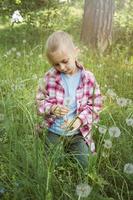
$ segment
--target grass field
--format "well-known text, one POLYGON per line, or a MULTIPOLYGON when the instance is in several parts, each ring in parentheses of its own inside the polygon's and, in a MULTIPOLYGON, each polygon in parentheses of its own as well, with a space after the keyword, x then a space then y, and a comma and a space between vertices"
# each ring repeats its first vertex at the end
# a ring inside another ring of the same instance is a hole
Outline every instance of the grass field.
MULTIPOLYGON (((1 23, 0 28, 0 69, 1 87, 0 92, 1 96, 0 107, 1 105, 0 118, 0 178, 0 197, 4 200, 62 200, 71 199, 73 200, 85 198, 89 200, 133 200, 133 55, 128 56, 128 46, 121 48, 117 45, 113 45, 111 49, 103 55, 94 54, 79 42, 80 30, 78 26, 78 18, 73 20, 70 25, 64 25, 63 30, 69 31, 73 36, 80 50, 80 59, 86 68, 94 73, 100 86, 104 101, 104 106, 100 116, 101 120, 93 129, 93 136, 96 142, 97 154, 89 156, 89 168, 87 174, 69 159, 69 155, 65 155, 62 151, 62 145, 55 147, 55 151, 50 154, 46 161, 44 146, 45 132, 41 138, 37 137, 35 128, 37 123, 43 120, 36 115, 35 98, 38 84, 44 74, 50 67, 43 53, 44 45, 49 32, 38 28, 31 28, 24 24, 16 24, 12 28, 8 22, 5 24, 1 23), (57 157, 64 158, 61 165, 56 164, 57 157), (75 33, 72 31, 75 26, 75 33), (91 187, 91 193, 88 192, 91 187)), ((61 28, 61 24, 55 28, 61 28)))

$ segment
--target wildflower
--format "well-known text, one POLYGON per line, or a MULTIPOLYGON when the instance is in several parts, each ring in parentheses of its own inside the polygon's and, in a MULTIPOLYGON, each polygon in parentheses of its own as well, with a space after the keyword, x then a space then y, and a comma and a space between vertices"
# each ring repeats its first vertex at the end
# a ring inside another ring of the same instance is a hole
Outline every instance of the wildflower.
POLYGON ((133 164, 131 163, 127 163, 126 165, 125 163, 124 169, 124 173, 131 174, 133 174, 133 164))
POLYGON ((108 139, 104 140, 104 147, 108 149, 110 149, 112 146, 112 141, 108 139))
POLYGON ((11 50, 14 52, 16 51, 16 48, 14 47, 13 46, 11 50))
POLYGON ((42 59, 42 55, 40 54, 37 56, 41 59, 42 59))
POLYGON ((22 42, 23 42, 24 45, 26 42, 25 38, 22 42))
POLYGON ((128 106, 127 105, 127 99, 122 97, 123 98, 117 98, 117 104, 122 107, 128 106))
POLYGON ((107 95, 111 97, 113 99, 114 99, 118 96, 117 95, 112 89, 108 89, 107 91, 107 95))
POLYGON ((108 156, 108 154, 104 152, 102 152, 102 157, 107 158, 108 156))
POLYGON ((16 56, 19 57, 21 56, 21 52, 16 52, 16 56))
POLYGON ((120 129, 118 127, 112 126, 114 127, 110 127, 109 130, 109 135, 112 137, 119 137, 121 133, 120 129))
POLYGON ((133 128, 133 118, 126 118, 126 123, 128 126, 132 126, 133 128))
POLYGON ((38 78, 36 74, 33 74, 32 77, 32 79, 37 79, 38 78))
POLYGON ((88 197, 90 195, 92 188, 93 187, 91 187, 86 183, 82 183, 78 185, 77 184, 76 190, 76 194, 80 197, 88 197))
POLYGON ((117 79, 118 77, 117 73, 116 75, 115 73, 114 78, 117 79))
POLYGON ((100 126, 98 129, 101 134, 105 134, 107 130, 107 127, 105 126, 100 126))
POLYGON ((10 55, 11 55, 11 50, 9 50, 6 54, 7 56, 10 55))
POLYGON ((18 10, 14 11, 14 12, 11 19, 11 23, 15 23, 22 22, 23 21, 23 17, 21 15, 19 10, 18 10))

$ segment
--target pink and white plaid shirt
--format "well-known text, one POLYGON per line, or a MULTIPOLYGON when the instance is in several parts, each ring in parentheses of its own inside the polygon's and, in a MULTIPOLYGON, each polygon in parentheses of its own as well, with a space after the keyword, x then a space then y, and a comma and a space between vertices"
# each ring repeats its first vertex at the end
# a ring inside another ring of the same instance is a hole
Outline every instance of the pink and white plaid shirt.
MULTIPOLYGON (((102 105, 102 98, 100 92, 99 87, 94 76, 90 71, 86 71, 83 66, 76 62, 77 66, 77 67, 81 69, 81 81, 78 87, 76 92, 77 110, 77 114, 79 118, 80 118, 82 122, 82 126, 80 127, 80 131, 84 138, 86 142, 90 147, 91 152, 95 152, 95 145, 91 135, 91 131, 93 123, 97 123, 99 119, 99 114, 98 114, 101 109, 102 105)), ((64 98, 64 93, 65 93, 64 89, 61 84, 61 74, 56 69, 52 68, 44 75, 44 83, 43 85, 39 87, 38 92, 36 98, 38 113, 38 114, 43 115, 46 126, 49 127, 52 125, 56 117, 50 113, 51 107, 58 104, 63 106, 64 98)))

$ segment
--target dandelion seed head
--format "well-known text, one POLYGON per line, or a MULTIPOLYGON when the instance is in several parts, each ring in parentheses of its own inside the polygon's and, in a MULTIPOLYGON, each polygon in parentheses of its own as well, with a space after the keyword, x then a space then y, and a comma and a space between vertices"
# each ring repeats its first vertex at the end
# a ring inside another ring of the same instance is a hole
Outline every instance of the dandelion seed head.
POLYGON ((21 52, 16 52, 16 56, 19 57, 21 57, 21 52))
POLYGON ((16 51, 16 48, 14 47, 13 46, 11 50, 14 52, 16 51))
POLYGON ((108 89, 107 91, 107 95, 111 97, 113 99, 114 99, 118 96, 117 95, 113 90, 114 89, 108 89))
POLYGON ((17 10, 13 12, 11 20, 11 23, 14 23, 23 22, 23 17, 21 15, 19 10, 17 10))
POLYGON ((21 42, 23 42, 24 45, 27 41, 25 39, 21 42))
POLYGON ((112 137, 116 137, 116 138, 120 136, 121 132, 119 128, 114 126, 112 127, 110 127, 108 131, 109 131, 109 135, 112 137))
POLYGON ((112 141, 108 139, 107 139, 105 140, 104 141, 104 145, 103 146, 108 149, 110 149, 112 146, 112 141))
POLYGON ((92 188, 93 187, 91 187, 86 183, 82 183, 78 185, 77 184, 76 190, 76 194, 81 197, 88 197, 90 195, 92 188))
POLYGON ((121 107, 123 107, 127 106, 127 99, 123 97, 119 98, 117 98, 117 104, 121 107))
POLYGON ((132 163, 128 163, 124 165, 124 173, 129 174, 133 174, 133 164, 132 163))
POLYGON ((133 118, 126 118, 126 123, 128 126, 132 126, 133 128, 133 118))
POLYGON ((99 126, 99 128, 98 129, 101 134, 105 134, 107 131, 107 127, 105 126, 99 126))

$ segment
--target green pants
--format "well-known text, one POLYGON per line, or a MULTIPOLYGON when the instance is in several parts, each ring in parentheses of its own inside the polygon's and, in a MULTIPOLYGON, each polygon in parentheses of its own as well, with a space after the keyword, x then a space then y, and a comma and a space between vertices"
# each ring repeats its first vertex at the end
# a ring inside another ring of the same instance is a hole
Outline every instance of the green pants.
POLYGON ((83 138, 81 134, 79 134, 71 136, 61 136, 56 134, 49 131, 48 131, 46 135, 46 144, 48 148, 52 149, 56 146, 59 146, 61 142, 63 143, 64 151, 71 154, 83 168, 84 169, 88 169, 88 159, 89 153, 90 151, 88 146, 83 138))

